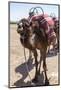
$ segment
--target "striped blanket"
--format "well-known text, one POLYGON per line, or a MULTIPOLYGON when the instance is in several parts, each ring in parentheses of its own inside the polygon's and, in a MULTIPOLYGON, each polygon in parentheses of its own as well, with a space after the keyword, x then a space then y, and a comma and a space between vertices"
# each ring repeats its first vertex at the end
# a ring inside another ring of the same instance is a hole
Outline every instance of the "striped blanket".
POLYGON ((40 22, 39 25, 40 23, 40 28, 43 28, 45 31, 47 35, 48 39, 48 43, 54 42, 53 41, 53 39, 56 38, 56 35, 53 28, 54 26, 54 22, 52 18, 53 17, 51 17, 46 14, 43 15, 43 14, 39 15, 36 15, 32 16, 32 19, 31 17, 30 22, 32 21, 36 21, 35 20, 40 22))

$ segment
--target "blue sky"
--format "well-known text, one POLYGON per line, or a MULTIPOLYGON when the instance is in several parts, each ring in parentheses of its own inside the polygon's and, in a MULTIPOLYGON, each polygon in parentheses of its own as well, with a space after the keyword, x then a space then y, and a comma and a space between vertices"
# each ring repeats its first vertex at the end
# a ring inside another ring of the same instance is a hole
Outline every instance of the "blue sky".
MULTIPOLYGON (((38 7, 39 6, 43 8, 45 14, 46 12, 49 16, 51 13, 54 13, 57 18, 58 16, 58 5, 49 5, 45 4, 47 5, 43 4, 33 4, 19 3, 10 3, 10 21, 17 21, 21 19, 21 18, 25 18, 29 16, 28 15, 30 8, 34 7, 38 7)), ((41 10, 40 13, 42 13, 41 10)))

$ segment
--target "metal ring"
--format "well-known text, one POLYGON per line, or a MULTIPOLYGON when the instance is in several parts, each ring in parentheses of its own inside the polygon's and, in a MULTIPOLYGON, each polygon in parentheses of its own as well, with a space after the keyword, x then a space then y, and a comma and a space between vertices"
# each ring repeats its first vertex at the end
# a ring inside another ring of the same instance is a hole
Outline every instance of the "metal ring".
POLYGON ((37 8, 41 8, 40 9, 42 12, 44 16, 44 12, 42 8, 43 7, 32 7, 29 11, 31 12, 32 8, 34 10, 32 12, 35 12, 35 9, 38 15, 38 11, 37 8))

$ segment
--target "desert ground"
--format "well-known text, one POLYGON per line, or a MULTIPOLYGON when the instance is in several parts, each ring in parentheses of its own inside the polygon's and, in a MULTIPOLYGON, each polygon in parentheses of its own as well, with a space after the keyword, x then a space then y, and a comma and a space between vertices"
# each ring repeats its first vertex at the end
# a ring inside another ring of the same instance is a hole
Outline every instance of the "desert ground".
MULTIPOLYGON (((10 68, 9 72, 10 70, 10 78, 9 76, 10 80, 10 87, 20 87, 27 86, 31 86, 31 84, 30 80, 31 82, 30 78, 31 76, 31 79, 33 79, 35 74, 35 62, 33 57, 32 60, 28 60, 28 53, 29 55, 27 48, 26 51, 27 62, 26 63, 24 58, 24 54, 23 45, 22 47, 19 37, 20 39, 20 37, 16 30, 17 30, 17 25, 13 24, 10 24, 10 63, 9 64, 10 68), (26 67, 26 64, 27 63, 29 71, 29 75, 28 75, 26 67), (28 76, 30 75, 30 77, 28 76)), ((58 85, 59 83, 59 74, 58 70, 59 66, 59 53, 56 54, 58 55, 52 55, 48 56, 48 54, 46 59, 47 63, 47 70, 48 68, 47 73, 50 85, 58 85)), ((39 82, 35 84, 36 86, 39 85, 43 85, 44 81, 44 73, 42 67, 41 68, 40 74, 38 78, 39 78, 39 82)), ((39 51, 38 52, 39 54, 39 51)))

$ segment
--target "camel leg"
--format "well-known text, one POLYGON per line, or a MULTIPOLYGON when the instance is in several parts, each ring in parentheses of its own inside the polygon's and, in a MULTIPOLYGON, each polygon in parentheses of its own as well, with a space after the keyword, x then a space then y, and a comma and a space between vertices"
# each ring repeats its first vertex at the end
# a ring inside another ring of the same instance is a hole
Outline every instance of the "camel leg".
MULTIPOLYGON (((40 71, 41 63, 43 59, 43 53, 44 52, 40 51, 40 60, 39 71, 38 71, 40 75, 40 71)), ((47 72, 47 68, 46 66, 46 70, 47 72)))
POLYGON ((37 55, 37 51, 35 50, 33 50, 33 52, 35 60, 35 65, 36 67, 35 78, 31 81, 36 82, 38 81, 38 66, 37 55))
POLYGON ((27 60, 31 60, 32 58, 32 53, 30 49, 29 52, 29 59, 27 60))
POLYGON ((42 52, 40 50, 40 61, 38 73, 40 76, 40 70, 42 59, 42 53, 41 55, 42 52))
POLYGON ((32 52, 29 48, 29 55, 27 64, 29 65, 32 61, 33 63, 32 56, 32 52))
POLYGON ((29 59, 32 59, 32 53, 30 49, 29 52, 29 59))
POLYGON ((47 77, 47 73, 46 69, 47 71, 46 59, 46 52, 44 50, 43 57, 43 66, 45 77, 45 85, 49 85, 49 81, 47 77))

